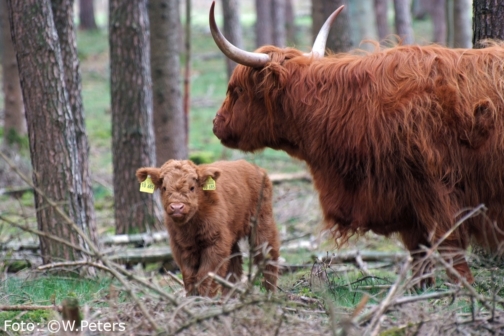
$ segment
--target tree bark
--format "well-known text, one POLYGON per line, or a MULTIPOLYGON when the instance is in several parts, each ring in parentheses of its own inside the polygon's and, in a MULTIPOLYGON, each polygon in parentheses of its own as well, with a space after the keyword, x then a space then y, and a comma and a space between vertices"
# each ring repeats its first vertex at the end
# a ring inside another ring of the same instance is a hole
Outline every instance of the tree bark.
POLYGON ((156 165, 160 166, 169 159, 185 159, 189 156, 185 140, 184 113, 182 107, 181 79, 180 50, 179 42, 181 31, 179 5, 179 1, 169 0, 150 0, 148 6, 151 31, 150 37, 151 51, 151 67, 153 102, 153 113, 156 154, 156 165))
POLYGON ((26 121, 24 113, 24 108, 16 55, 12 41, 8 14, 8 10, 6 1, 1 1, 0 8, 0 14, 2 37, 2 63, 4 102, 4 144, 10 146, 18 142, 20 137, 26 135, 26 121))
POLYGON ((273 26, 272 32, 273 44, 278 47, 282 48, 286 46, 286 7, 285 0, 272 0, 272 28, 273 26))
POLYGON ((109 0, 109 34, 111 66, 112 136, 113 165, 114 207, 116 230, 116 234, 127 234, 143 232, 154 224, 153 201, 153 195, 139 192, 139 185, 135 176, 136 170, 143 166, 151 166, 155 159, 155 147, 153 129, 150 64, 149 24, 146 4, 148 0, 109 0))
POLYGON ((94 12, 94 0, 79 0, 79 28, 83 30, 90 30, 97 29, 94 12))
POLYGON ((472 48, 472 33, 471 26, 472 22, 471 13, 471 0, 459 0, 455 1, 454 8, 453 18, 454 28, 453 30, 454 34, 454 39, 453 43, 455 48, 472 48))
POLYGON ((273 40, 272 36, 273 32, 272 22, 271 3, 272 0, 255 0, 257 18, 256 19, 255 27, 256 37, 256 48, 265 45, 269 45, 273 44, 273 40))
POLYGON ((388 0, 375 0, 374 5, 376 17, 378 37, 379 37, 380 41, 385 39, 390 34, 389 30, 388 21, 388 0))
POLYGON ((504 40, 504 2, 497 0, 473 0, 473 11, 474 15, 473 22, 473 42, 474 48, 481 48, 485 46, 480 41, 484 39, 495 39, 504 40))
MULTIPOLYGON (((223 0, 222 3, 223 8, 224 24, 224 35, 231 43, 239 48, 242 48, 242 31, 240 21, 240 13, 238 0, 223 0)), ((237 64, 233 61, 226 57, 226 64, 228 80, 237 64)))
POLYGON ((378 35, 376 21, 376 17, 374 11, 374 0, 361 0, 359 1, 348 1, 350 15, 351 19, 350 24, 353 43, 363 49, 368 50, 373 50, 374 46, 364 43, 366 40, 377 41, 378 39, 378 35))
MULTIPOLYGON (((33 171, 33 182, 48 198, 57 203, 83 231, 89 233, 85 210, 82 204, 82 183, 79 172, 80 165, 76 142, 75 125, 64 83, 64 71, 60 48, 49 0, 7 0, 13 41, 16 50, 22 89, 24 98, 33 171)), ((76 232, 39 193, 35 193, 35 202, 39 230, 64 238, 72 244, 86 248, 86 244, 76 232)), ((61 260, 77 260, 83 257, 80 251, 44 237, 40 237, 42 256, 44 263, 61 260)))
POLYGON ((414 42, 411 13, 410 8, 411 0, 394 0, 395 18, 395 25, 397 34, 400 36, 403 45, 411 44, 414 42))
POLYGON ((295 16, 295 12, 292 0, 286 0, 285 16, 286 34, 286 44, 291 46, 296 44, 296 35, 295 16))
POLYGON ((327 18, 335 10, 342 5, 346 5, 345 9, 339 14, 332 26, 330 31, 326 45, 326 48, 335 53, 340 52, 345 52, 351 49, 352 45, 352 41, 350 32, 349 17, 349 10, 347 0, 331 0, 327 1, 319 0, 312 0, 312 41, 314 41, 320 29, 327 18))
POLYGON ((446 0, 433 0, 431 6, 430 14, 431 14, 433 25, 433 42, 441 45, 445 45, 447 41, 447 28, 446 5, 446 0))
POLYGON ((82 89, 79 59, 77 54, 75 28, 73 19, 74 17, 74 12, 73 8, 74 0, 52 0, 52 8, 56 30, 58 34, 64 71, 65 85, 74 122, 77 149, 77 153, 80 163, 79 172, 82 185, 82 196, 81 200, 86 216, 86 222, 89 228, 89 235, 96 241, 96 227, 91 175, 89 169, 89 145, 85 125, 85 119, 81 93, 82 89))

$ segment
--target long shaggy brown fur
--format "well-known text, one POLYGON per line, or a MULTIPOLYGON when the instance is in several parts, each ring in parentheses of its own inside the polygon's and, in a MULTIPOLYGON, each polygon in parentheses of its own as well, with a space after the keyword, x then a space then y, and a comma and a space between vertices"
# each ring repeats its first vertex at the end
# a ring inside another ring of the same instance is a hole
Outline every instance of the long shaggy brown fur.
MULTIPOLYGON (((207 276, 209 272, 214 272, 223 278, 228 278, 232 283, 241 280, 242 270, 242 259, 238 244, 239 239, 248 237, 251 231, 252 216, 257 219, 254 247, 264 246, 271 259, 264 268, 265 287, 269 290, 275 290, 278 270, 276 263, 279 256, 279 238, 272 210, 272 185, 264 170, 243 160, 228 162, 223 161, 197 166, 191 161, 168 160, 161 168, 145 167, 137 170, 137 178, 141 183, 149 174, 156 189, 160 189, 165 215, 165 222, 170 238, 170 244, 174 258, 182 273, 185 289, 189 295, 197 294, 212 296, 217 294, 219 286, 207 276), (210 176, 216 181, 216 190, 204 190, 203 187, 210 176)), ((253 259, 256 264, 263 260, 264 255, 259 254, 253 259)))
MULTIPOLYGON (((224 145, 246 151, 254 151, 268 147, 284 150, 293 156, 307 162, 312 172, 328 227, 342 243, 354 234, 360 234, 370 230, 383 235, 399 233, 407 248, 413 252, 423 245, 432 245, 452 228, 461 210, 484 203, 488 209, 487 216, 470 219, 444 241, 442 248, 455 251, 466 248, 472 236, 480 245, 496 252, 504 241, 504 231, 494 231, 493 221, 504 230, 504 64, 504 44, 494 43, 484 49, 451 49, 435 45, 425 46, 398 46, 365 54, 337 54, 319 59, 308 58, 296 49, 281 49, 271 46, 262 47, 257 52, 269 54, 272 60, 261 70, 239 65, 230 79, 227 96, 214 120, 214 132, 224 145)), ((472 276, 466 262, 459 260, 454 267, 471 282, 472 276)))

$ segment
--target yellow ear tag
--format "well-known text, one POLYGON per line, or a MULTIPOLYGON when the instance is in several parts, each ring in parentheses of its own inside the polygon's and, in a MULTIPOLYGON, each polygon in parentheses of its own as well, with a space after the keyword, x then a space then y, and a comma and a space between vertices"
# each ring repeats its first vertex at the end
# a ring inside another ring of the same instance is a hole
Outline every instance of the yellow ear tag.
POLYGON ((216 190, 216 183, 214 179, 213 179, 210 175, 203 186, 203 190, 216 190))
POLYGON ((155 189, 155 187, 152 181, 150 176, 146 176, 148 177, 142 182, 141 181, 140 190, 142 192, 149 193, 153 193, 155 189))

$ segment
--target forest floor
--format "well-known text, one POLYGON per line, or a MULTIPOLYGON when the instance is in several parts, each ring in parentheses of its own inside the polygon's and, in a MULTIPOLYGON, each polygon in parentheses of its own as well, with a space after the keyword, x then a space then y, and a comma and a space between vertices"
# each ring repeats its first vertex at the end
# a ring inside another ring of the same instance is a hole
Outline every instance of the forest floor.
MULTIPOLYGON (((324 232, 318 196, 311 183, 302 181, 289 181, 274 186, 274 212, 283 243, 281 253, 283 267, 276 295, 266 294, 252 272, 252 286, 246 281, 232 287, 235 295, 229 298, 209 299, 185 296, 179 275, 159 274, 160 262, 143 268, 138 264, 127 276, 127 286, 106 271, 99 270, 97 276, 59 276, 34 266, 13 274, 8 267, 12 252, 0 252, 0 335, 48 334, 47 325, 50 320, 59 320, 64 313, 48 309, 2 312, 2 306, 25 305, 59 306, 66 297, 76 298, 80 302, 82 319, 89 322, 120 323, 113 332, 87 330, 86 335, 116 334, 152 335, 154 325, 165 330, 165 334, 206 335, 405 335, 504 334, 504 269, 477 254, 467 253, 476 280, 474 284, 451 285, 438 254, 433 252, 429 258, 437 267, 432 271, 437 285, 427 289, 417 289, 411 275, 411 262, 401 244, 394 236, 387 238, 370 234, 353 238, 338 250, 324 232), (43 327, 25 334, 4 326, 7 321, 33 323, 43 327), (136 293, 136 299, 129 295, 130 291, 136 293)), ((267 150, 252 155, 224 148, 211 131, 212 119, 225 95, 227 81, 223 58, 214 45, 206 26, 206 12, 195 12, 192 43, 193 65, 191 78, 190 151, 192 156, 230 160, 243 158, 267 169, 270 174, 304 172, 307 166, 282 152, 267 150)), ((83 80, 83 94, 87 128, 91 149, 91 168, 99 234, 103 237, 114 233, 113 210, 108 37, 104 29, 94 32, 79 32, 78 44, 83 80)), ((36 229, 32 192, 0 196, 0 215, 36 229)), ((28 234, 0 221, 0 245, 29 238, 28 234)), ((27 186, 0 160, 0 188, 27 186)), ((11 155, 21 170, 30 176, 29 150, 25 145, 11 155)), ((304 48, 309 30, 307 26, 300 26, 298 48, 304 48)), ((244 29, 244 40, 252 41, 252 28, 244 29)), ((244 268, 249 276, 248 263, 246 258, 244 268)), ((254 49, 248 41, 246 49, 254 49)), ((300 16, 300 22, 309 19, 300 16)))

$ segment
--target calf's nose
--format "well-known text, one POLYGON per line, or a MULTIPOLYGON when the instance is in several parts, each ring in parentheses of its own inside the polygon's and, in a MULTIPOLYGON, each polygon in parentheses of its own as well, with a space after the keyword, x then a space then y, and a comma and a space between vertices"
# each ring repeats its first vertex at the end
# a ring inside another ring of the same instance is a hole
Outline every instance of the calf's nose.
POLYGON ((178 212, 183 210, 184 206, 184 204, 182 203, 171 203, 170 206, 171 210, 176 211, 178 212))

